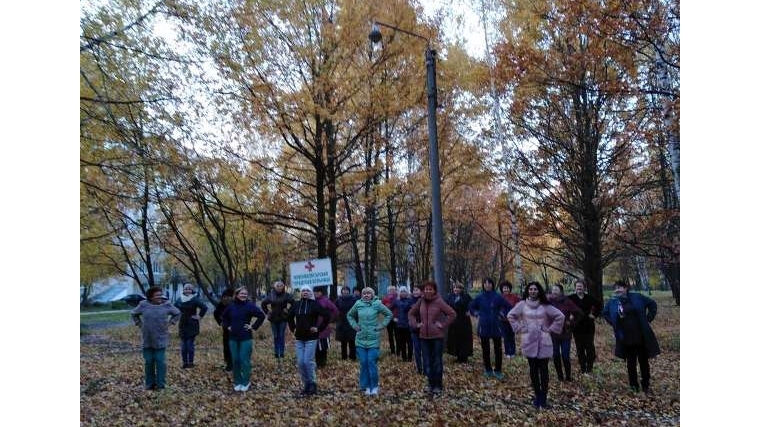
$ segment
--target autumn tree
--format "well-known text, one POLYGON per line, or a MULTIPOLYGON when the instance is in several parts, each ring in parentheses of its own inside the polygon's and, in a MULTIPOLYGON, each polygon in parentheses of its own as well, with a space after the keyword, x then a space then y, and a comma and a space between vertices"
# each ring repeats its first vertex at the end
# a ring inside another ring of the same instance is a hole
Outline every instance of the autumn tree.
POLYGON ((166 58, 160 42, 145 30, 162 11, 161 1, 145 7, 127 0, 107 2, 99 6, 83 7, 80 34, 80 182, 82 222, 81 250, 85 253, 97 252, 109 259, 112 271, 117 271, 135 280, 142 291, 158 283, 153 271, 160 270, 161 259, 157 259, 159 253, 155 235, 156 213, 152 200, 156 177, 163 160, 167 118, 163 105, 176 99, 167 81, 155 73, 155 58, 166 58), (104 237, 95 239, 88 235, 90 229, 104 237), (100 227, 86 226, 98 222, 100 227))
POLYGON ((522 194, 532 200, 536 207, 537 217, 550 235, 563 243, 554 255, 561 256, 568 265, 578 269, 591 281, 591 294, 601 299, 604 267, 615 258, 619 243, 608 237, 614 210, 641 189, 634 178, 642 164, 639 155, 646 112, 636 108, 638 63, 636 51, 618 43, 599 29, 617 24, 619 32, 627 30, 614 18, 620 9, 619 3, 576 1, 513 2, 506 5, 508 18, 503 25, 505 41, 497 49, 499 78, 502 88, 511 94, 510 117, 511 131, 520 149, 518 159, 521 171, 517 178, 522 194))

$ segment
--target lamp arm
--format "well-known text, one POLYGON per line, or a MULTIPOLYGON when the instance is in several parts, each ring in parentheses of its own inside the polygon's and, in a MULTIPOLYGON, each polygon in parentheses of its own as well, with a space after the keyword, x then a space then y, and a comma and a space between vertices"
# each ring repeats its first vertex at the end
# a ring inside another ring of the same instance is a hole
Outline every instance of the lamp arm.
POLYGON ((421 35, 396 27, 395 26, 378 21, 373 21, 373 24, 386 27, 406 34, 425 40, 428 45, 430 44, 430 40, 427 38, 421 35))

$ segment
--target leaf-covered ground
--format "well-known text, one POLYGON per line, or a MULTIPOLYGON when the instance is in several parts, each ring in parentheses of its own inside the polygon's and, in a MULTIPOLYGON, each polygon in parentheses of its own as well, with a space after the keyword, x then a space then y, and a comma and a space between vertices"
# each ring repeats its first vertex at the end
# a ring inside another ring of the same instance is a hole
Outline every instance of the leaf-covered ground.
POLYGON ((168 367, 166 390, 145 392, 142 385, 142 361, 139 330, 134 325, 87 329, 80 339, 80 417, 82 426, 443 426, 664 426, 680 424, 679 309, 670 298, 658 296, 659 312, 653 325, 664 353, 651 361, 653 395, 628 392, 625 362, 613 357, 611 327, 598 322, 596 340, 598 359, 593 375, 577 375, 577 361, 573 355, 574 382, 559 383, 550 361, 549 410, 536 411, 530 404, 532 396, 525 358, 504 359, 504 380, 484 379, 479 342, 476 338, 474 356, 468 364, 455 364, 450 356, 444 355, 444 394, 432 400, 424 393, 425 378, 415 373, 413 362, 402 362, 384 349, 379 365, 380 395, 366 396, 358 390, 358 366, 356 362, 340 360, 339 342, 330 349, 328 367, 318 370, 319 395, 308 398, 299 397, 300 383, 293 354, 293 336, 287 335, 285 362, 277 364, 273 356, 271 337, 267 321, 256 333, 253 356, 252 388, 246 393, 233 392, 231 379, 222 369, 221 331, 210 315, 203 319, 201 335, 196 340, 196 368, 182 369, 175 326, 167 353, 168 367))

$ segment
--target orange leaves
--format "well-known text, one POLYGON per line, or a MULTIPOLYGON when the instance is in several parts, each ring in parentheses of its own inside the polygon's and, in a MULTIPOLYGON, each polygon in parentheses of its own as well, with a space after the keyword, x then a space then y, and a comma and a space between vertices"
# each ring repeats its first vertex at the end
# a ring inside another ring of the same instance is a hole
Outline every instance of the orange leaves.
POLYGON ((532 392, 529 384, 527 361, 521 357, 503 360, 504 381, 483 377, 480 347, 476 343, 474 356, 465 364, 455 364, 450 356, 444 355, 444 395, 433 400, 424 393, 426 378, 415 373, 414 362, 405 362, 388 353, 384 334, 379 365, 380 391, 378 396, 367 397, 358 388, 358 362, 340 360, 340 344, 334 341, 329 353, 327 367, 317 371, 318 394, 310 399, 298 396, 301 386, 294 360, 292 335, 287 334, 285 359, 278 364, 273 357, 269 328, 261 328, 263 337, 255 340, 252 361, 252 388, 246 393, 233 392, 231 378, 223 370, 220 330, 210 319, 204 318, 200 335, 196 342, 196 368, 181 369, 178 342, 174 331, 166 354, 168 366, 167 389, 160 391, 144 391, 142 385, 142 360, 138 328, 126 326, 97 330, 98 338, 83 334, 80 346, 80 422, 82 426, 295 426, 522 426, 552 426, 627 425, 650 426, 678 425, 680 415, 679 310, 670 299, 656 296, 661 309, 653 326, 663 348, 663 354, 651 360, 654 396, 628 393, 625 362, 612 357, 612 332, 606 325, 598 324, 596 340, 598 359, 593 375, 578 375, 576 359, 573 355, 574 382, 558 382, 550 362, 549 381, 549 410, 537 412, 531 405, 532 392))

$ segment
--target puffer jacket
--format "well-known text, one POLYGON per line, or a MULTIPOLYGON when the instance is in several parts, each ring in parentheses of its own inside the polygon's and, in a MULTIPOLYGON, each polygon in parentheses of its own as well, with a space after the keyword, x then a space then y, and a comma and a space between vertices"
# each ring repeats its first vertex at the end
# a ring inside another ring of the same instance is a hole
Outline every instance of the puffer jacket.
POLYGON ((565 317, 561 311, 549 304, 540 304, 540 301, 525 300, 519 302, 506 316, 515 333, 521 334, 521 350, 524 357, 545 359, 553 357, 553 346, 551 333, 562 333, 565 317))
POLYGON ((368 302, 361 299, 357 301, 347 314, 348 321, 352 328, 359 328, 356 334, 355 342, 357 347, 366 348, 380 348, 380 334, 385 329, 392 319, 393 313, 376 297, 368 302), (383 319, 378 324, 378 315, 383 314, 383 319))
POLYGON ((446 328, 452 324, 456 318, 456 312, 441 298, 439 294, 435 294, 433 298, 429 300, 423 297, 416 303, 412 307, 409 312, 409 324, 411 329, 419 332, 420 339, 444 339, 446 328))
POLYGON ((500 314, 508 312, 511 308, 503 297, 495 291, 492 290, 488 291, 483 291, 469 304, 469 311, 473 316, 477 316, 478 320, 477 332, 479 337, 486 338, 500 338, 503 332, 499 318, 500 314))

